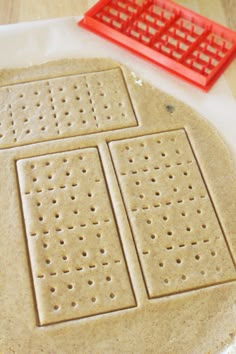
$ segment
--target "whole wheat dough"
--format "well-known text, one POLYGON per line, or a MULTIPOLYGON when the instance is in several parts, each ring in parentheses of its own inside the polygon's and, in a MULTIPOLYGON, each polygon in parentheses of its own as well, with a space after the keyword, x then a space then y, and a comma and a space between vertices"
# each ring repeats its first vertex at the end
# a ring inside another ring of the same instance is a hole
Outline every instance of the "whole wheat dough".
POLYGON ((232 340, 236 334, 236 236, 236 170, 227 147, 215 129, 188 107, 139 79, 127 68, 107 59, 86 59, 80 60, 65 60, 19 70, 5 70, 0 73, 0 120, 1 202, 0 312, 0 353, 137 353, 184 354, 215 353, 232 340))

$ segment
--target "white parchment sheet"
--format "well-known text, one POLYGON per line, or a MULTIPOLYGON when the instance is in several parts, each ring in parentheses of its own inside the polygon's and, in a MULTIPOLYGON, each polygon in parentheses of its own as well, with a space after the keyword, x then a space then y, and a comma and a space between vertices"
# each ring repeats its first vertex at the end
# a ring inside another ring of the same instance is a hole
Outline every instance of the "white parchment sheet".
MULTIPOLYGON (((0 68, 25 67, 47 62, 48 61, 63 58, 77 58, 98 57, 111 58, 120 62, 130 67, 138 86, 142 84, 141 78, 146 80, 156 87, 177 98, 189 105, 212 123, 221 134, 232 151, 232 155, 236 162, 236 102, 223 75, 208 94, 192 86, 169 74, 162 69, 150 63, 131 54, 127 51, 106 41, 95 35, 77 26, 77 22, 80 18, 70 17, 70 18, 24 23, 13 25, 0 26, 0 68)), ((225 350, 220 351, 220 353, 236 353, 236 343, 227 346, 225 350)))

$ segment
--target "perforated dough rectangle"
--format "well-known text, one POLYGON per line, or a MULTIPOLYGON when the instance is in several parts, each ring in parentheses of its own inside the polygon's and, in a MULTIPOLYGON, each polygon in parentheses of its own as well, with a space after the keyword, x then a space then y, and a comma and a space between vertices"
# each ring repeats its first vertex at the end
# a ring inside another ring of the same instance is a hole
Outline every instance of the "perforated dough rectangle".
POLYGON ((21 160, 17 162, 18 173, 28 247, 40 324, 42 325, 109 312, 135 306, 135 301, 118 233, 109 198, 105 180, 96 147, 64 153, 60 153, 21 160))
POLYGON ((106 71, 58 78, 19 84, 0 88, 0 149, 62 138, 136 126, 137 123, 121 69, 119 68, 106 71))
POLYGON ((156 134, 109 143, 120 186, 132 228, 135 242, 149 297, 157 297, 210 285, 234 278, 234 266, 220 225, 194 155, 184 129, 171 132, 156 134))

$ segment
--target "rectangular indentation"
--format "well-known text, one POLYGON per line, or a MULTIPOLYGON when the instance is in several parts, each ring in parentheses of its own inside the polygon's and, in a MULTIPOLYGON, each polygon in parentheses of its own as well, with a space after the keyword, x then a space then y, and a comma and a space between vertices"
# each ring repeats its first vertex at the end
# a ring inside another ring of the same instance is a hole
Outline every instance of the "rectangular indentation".
POLYGON ((46 141, 56 139, 89 134, 136 126, 137 122, 135 116, 121 69, 117 68, 108 71, 71 76, 20 84, 0 88, 0 148, 5 148, 46 141))
POLYGON ((113 142, 109 143, 113 161, 121 191, 125 204, 149 297, 153 298, 216 284, 235 278, 235 271, 232 259, 220 224, 205 183, 186 134, 184 130, 155 134, 113 142))
POLYGON ((28 248, 40 324, 44 325, 129 308, 135 306, 135 301, 121 244, 98 153, 95 147, 70 152, 47 155, 17 161, 18 174, 28 248))

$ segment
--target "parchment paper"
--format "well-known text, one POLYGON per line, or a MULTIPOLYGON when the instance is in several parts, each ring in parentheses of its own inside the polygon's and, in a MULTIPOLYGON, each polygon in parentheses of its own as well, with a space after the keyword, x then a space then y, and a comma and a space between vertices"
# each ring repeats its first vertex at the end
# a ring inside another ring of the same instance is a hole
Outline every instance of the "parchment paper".
MULTIPOLYGON (((197 111, 214 125, 223 137, 230 148, 232 152, 232 156, 236 161, 236 102, 233 97, 225 79, 223 75, 208 94, 194 87, 169 74, 162 69, 145 61, 114 45, 78 27, 77 22, 80 18, 70 17, 70 18, 24 23, 13 25, 0 26, 0 46, 1 50, 0 61, 0 68, 26 67, 56 59, 65 58, 108 57, 121 62, 129 67, 133 72, 137 85, 142 85, 142 78, 149 81, 152 85, 181 100, 197 111)), ((226 349, 225 353, 230 353, 234 351, 235 345, 226 349)))

